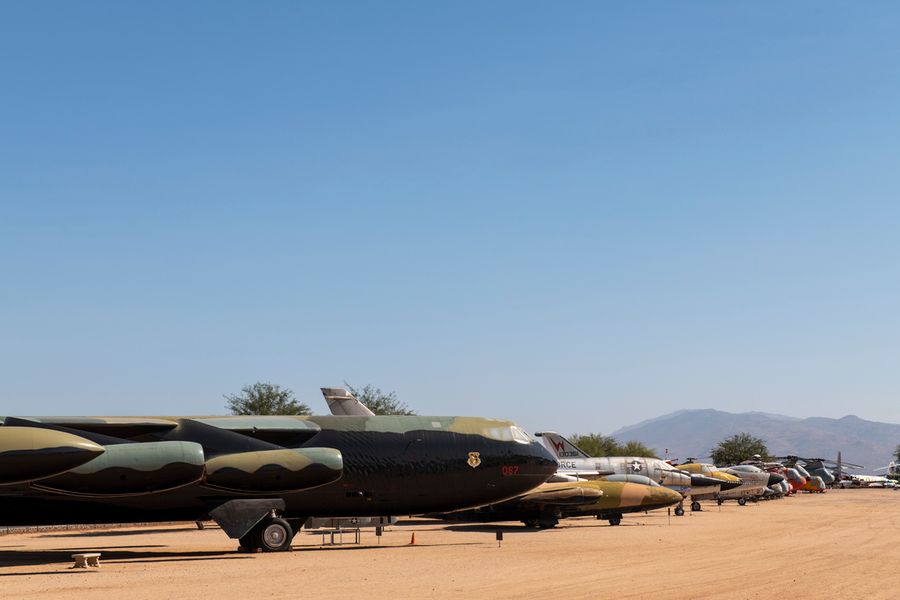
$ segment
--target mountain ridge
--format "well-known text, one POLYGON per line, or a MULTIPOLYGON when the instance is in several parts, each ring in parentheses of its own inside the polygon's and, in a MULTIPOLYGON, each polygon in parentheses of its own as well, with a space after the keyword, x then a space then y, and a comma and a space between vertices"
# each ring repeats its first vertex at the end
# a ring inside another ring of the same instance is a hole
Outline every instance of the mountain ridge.
POLYGON ((900 440, 900 424, 869 421, 854 415, 846 415, 840 418, 816 417, 801 418, 756 411, 741 413, 734 413, 708 408, 704 409, 683 409, 621 428, 610 435, 620 441, 637 440, 655 449, 660 454, 682 459, 689 457, 706 457, 717 442, 735 433, 746 432, 764 439, 771 453, 777 456, 790 455, 835 459, 839 450, 844 460, 866 466, 866 473, 888 464, 900 440))

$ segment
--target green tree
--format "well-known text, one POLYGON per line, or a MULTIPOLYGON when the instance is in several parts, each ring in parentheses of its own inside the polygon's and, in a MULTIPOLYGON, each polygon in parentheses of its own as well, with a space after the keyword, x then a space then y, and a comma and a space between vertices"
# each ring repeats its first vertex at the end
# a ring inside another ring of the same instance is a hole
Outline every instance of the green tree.
POLYGON ((655 451, 638 441, 629 441, 623 444, 611 437, 596 433, 582 435, 574 434, 569 438, 575 445, 591 456, 601 457, 606 456, 631 456, 652 457, 656 456, 655 451))
POLYGON ((711 451, 711 457, 714 464, 723 466, 734 465, 749 459, 758 454, 765 460, 771 460, 771 456, 764 440, 745 432, 741 432, 733 435, 719 442, 711 451))
POLYGON ((309 407, 295 399, 292 390, 269 383, 259 382, 243 387, 240 394, 224 394, 227 406, 233 415, 308 415, 312 412, 309 407))
POLYGON ((895 450, 894 456, 897 461, 900 461, 900 446, 899 444, 895 450))
POLYGON ((650 448, 640 441, 630 440, 620 445, 620 452, 617 456, 657 457, 657 453, 654 449, 650 448))
POLYGON ((369 384, 361 388, 355 388, 346 382, 344 382, 348 391, 354 396, 364 405, 377 415, 415 415, 416 413, 409 409, 407 405, 399 400, 395 392, 385 393, 380 389, 369 384))

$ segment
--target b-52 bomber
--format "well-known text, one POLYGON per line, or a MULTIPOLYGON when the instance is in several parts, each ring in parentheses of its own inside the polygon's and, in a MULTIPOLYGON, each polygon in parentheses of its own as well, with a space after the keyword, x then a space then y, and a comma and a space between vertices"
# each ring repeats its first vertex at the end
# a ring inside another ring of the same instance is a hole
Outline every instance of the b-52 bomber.
POLYGON ((284 552, 307 517, 331 518, 416 514, 451 511, 499 502, 522 494, 541 484, 558 469, 556 460, 538 443, 510 421, 465 417, 377 416, 237 416, 225 417, 4 417, 0 429, 0 526, 215 520, 231 538, 239 539, 243 549, 284 552))

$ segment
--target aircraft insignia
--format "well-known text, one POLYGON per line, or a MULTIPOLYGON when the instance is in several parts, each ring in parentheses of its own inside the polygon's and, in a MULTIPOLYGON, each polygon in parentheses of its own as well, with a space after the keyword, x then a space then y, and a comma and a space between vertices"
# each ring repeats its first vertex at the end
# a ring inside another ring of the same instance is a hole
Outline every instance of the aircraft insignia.
POLYGON ((473 468, 478 467, 481 463, 480 452, 468 452, 468 465, 473 468))
POLYGON ((642 469, 642 465, 640 461, 635 460, 630 463, 631 469, 634 472, 640 472, 642 469))

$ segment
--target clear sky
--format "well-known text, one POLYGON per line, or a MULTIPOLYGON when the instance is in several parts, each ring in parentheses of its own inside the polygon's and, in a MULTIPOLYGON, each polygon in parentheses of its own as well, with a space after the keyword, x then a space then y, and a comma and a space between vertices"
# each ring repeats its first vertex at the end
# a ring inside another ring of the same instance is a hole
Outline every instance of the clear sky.
POLYGON ((897 3, 516 2, 4 2, 0 16, 0 414, 203 414, 224 412, 223 395, 259 379, 285 385, 318 411, 324 410, 318 387, 370 383, 392 391, 420 413, 498 416, 536 428, 603 432, 685 407, 900 421, 900 12, 897 3))

